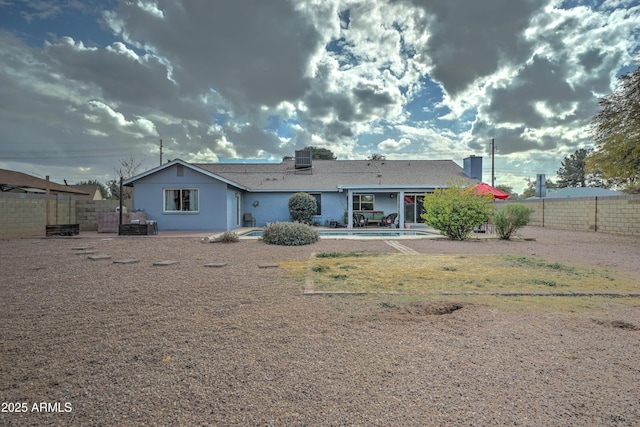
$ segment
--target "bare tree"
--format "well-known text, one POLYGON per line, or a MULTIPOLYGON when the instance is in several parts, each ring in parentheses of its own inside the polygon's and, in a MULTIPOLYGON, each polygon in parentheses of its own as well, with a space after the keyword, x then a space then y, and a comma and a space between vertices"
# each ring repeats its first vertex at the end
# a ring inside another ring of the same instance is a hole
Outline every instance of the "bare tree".
MULTIPOLYGON (((114 171, 116 172, 117 178, 106 182, 107 186, 113 198, 120 200, 120 178, 125 180, 138 174, 143 164, 135 159, 132 155, 129 158, 121 159, 119 168, 115 168, 114 171)), ((133 193, 131 188, 123 188, 122 200, 128 200, 132 199, 133 193)))

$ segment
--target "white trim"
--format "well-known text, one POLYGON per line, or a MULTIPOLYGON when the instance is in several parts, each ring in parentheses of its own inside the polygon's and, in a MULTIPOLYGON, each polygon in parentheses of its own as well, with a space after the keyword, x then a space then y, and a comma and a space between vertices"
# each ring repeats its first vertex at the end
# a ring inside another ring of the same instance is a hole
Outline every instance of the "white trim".
POLYGON ((200 196, 200 189, 196 187, 191 188, 189 187, 164 187, 162 190, 163 199, 163 203, 162 207, 163 211, 163 214, 199 214, 200 202, 199 200, 200 196), (182 204, 182 191, 196 191, 196 198, 197 210, 166 210, 166 199, 167 191, 175 191, 177 190, 181 192, 180 200, 182 204))
MULTIPOLYGON (((372 199, 370 203, 372 205, 370 210, 375 210, 375 194, 371 193, 363 193, 359 192, 357 193, 353 193, 352 196, 352 203, 355 203, 355 198, 357 197, 359 201, 359 209, 356 209, 354 205, 353 210, 355 211, 368 210, 370 209, 363 209, 362 206, 363 202, 362 201, 362 196, 371 196, 372 199)), ((370 202, 365 202, 368 203, 370 202)))

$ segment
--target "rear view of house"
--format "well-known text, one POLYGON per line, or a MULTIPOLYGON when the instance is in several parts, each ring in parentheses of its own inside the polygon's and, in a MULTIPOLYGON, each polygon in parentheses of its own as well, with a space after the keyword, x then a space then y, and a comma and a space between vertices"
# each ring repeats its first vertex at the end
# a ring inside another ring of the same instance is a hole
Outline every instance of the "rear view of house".
POLYGON ((322 225, 339 224, 352 228, 354 212, 364 214, 375 224, 381 217, 396 214, 396 226, 419 222, 424 194, 462 180, 470 185, 477 183, 482 177, 470 178, 472 167, 475 175, 482 167, 482 158, 474 156, 464 162, 467 173, 452 160, 312 160, 301 153, 292 160, 285 160, 281 163, 257 164, 225 163, 193 164, 177 159, 126 180, 123 184, 134 187, 133 209, 145 211, 148 219, 156 221, 160 230, 229 230, 247 225, 265 226, 268 222, 289 221, 288 198, 296 192, 307 192, 316 198, 318 208, 313 222, 322 225), (244 224, 247 218, 251 218, 252 224, 244 224))

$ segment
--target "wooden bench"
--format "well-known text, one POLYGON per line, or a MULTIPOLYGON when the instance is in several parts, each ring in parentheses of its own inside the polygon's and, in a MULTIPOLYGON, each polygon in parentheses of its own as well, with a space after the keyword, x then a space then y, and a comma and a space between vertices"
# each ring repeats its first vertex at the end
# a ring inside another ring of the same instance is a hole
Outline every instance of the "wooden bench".
POLYGON ((356 214, 360 214, 364 215, 365 220, 366 218, 367 225, 371 225, 380 226, 381 221, 384 217, 384 212, 382 211, 355 211, 352 213, 356 214))

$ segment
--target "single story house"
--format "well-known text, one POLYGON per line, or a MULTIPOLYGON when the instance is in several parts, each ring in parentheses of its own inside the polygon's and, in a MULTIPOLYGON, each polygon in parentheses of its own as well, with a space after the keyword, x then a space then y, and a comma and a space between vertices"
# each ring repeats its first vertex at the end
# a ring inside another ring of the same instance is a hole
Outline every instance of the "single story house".
POLYGON ((620 196, 624 194, 610 189, 594 187, 564 187, 566 188, 551 189, 547 189, 545 198, 565 198, 588 197, 597 197, 620 196))
POLYGON ((379 219, 382 215, 397 214, 397 226, 421 222, 422 201, 425 194, 459 181, 471 185, 481 182, 482 157, 472 156, 464 160, 464 169, 450 160, 311 160, 311 153, 303 150, 296 152, 295 159, 274 163, 247 164, 243 163, 223 163, 193 164, 177 159, 125 180, 123 184, 134 188, 133 209, 145 211, 148 220, 156 220, 159 230, 208 230, 213 231, 230 230, 245 226, 263 226, 274 221, 289 221, 288 199, 296 192, 307 192, 317 199, 317 212, 313 223, 329 226, 337 224, 352 228, 354 213, 365 213, 372 219, 379 219))
POLYGON ((88 200, 92 201, 103 200, 102 194, 98 185, 91 185, 89 184, 79 185, 71 185, 72 188, 87 194, 80 196, 76 197, 76 200, 88 200))

